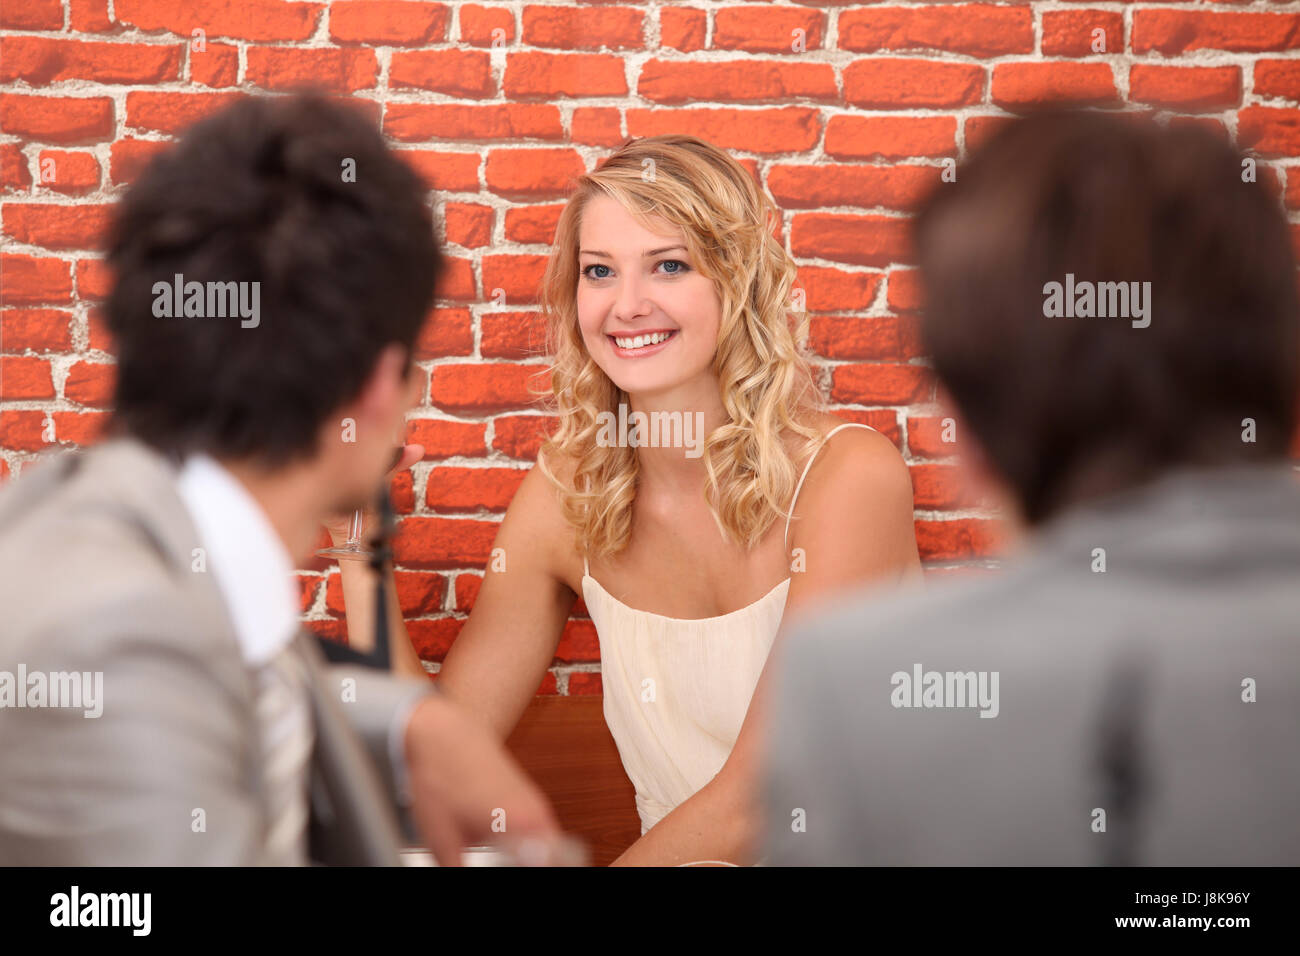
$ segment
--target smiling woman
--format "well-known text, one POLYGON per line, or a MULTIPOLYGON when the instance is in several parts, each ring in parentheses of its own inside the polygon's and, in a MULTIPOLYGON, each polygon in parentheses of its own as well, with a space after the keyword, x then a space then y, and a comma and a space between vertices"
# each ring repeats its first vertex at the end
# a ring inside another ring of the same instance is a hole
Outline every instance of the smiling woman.
POLYGON ((629 142, 580 181, 559 222, 541 297, 550 325, 553 391, 560 423, 512 502, 493 546, 507 561, 488 567, 472 615, 444 660, 439 686, 504 738, 515 726, 551 662, 577 596, 582 595, 599 637, 604 716, 635 790, 642 835, 616 863, 753 862, 755 745, 761 731, 765 663, 786 617, 834 592, 869 582, 891 583, 919 571, 908 471, 891 441, 827 413, 800 345, 807 319, 788 310, 795 265, 778 240, 778 211, 745 169, 724 152, 690 136, 666 136, 629 142))

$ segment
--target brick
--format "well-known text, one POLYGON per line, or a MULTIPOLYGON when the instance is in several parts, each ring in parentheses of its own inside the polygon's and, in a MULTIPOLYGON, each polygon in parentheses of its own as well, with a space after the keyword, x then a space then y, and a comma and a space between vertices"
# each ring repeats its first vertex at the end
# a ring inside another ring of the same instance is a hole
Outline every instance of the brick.
POLYGON ((758 153, 786 153, 809 150, 817 141, 820 129, 818 113, 812 109, 796 107, 762 109, 686 108, 627 109, 627 131, 631 137, 653 136, 671 133, 684 133, 697 136, 721 148, 758 153))
POLYGON ((522 9, 522 41, 529 46, 548 47, 566 50, 625 49, 640 49, 643 45, 643 12, 632 7, 603 5, 596 16, 588 8, 573 6, 527 4, 522 9))
POLYGON ((99 351, 112 353, 116 351, 113 344, 112 336, 107 327, 104 311, 101 307, 95 307, 89 310, 87 317, 88 343, 88 350, 92 352, 99 351))
POLYGON ((831 410, 836 417, 846 421, 868 425, 889 439, 901 450, 901 432, 899 428, 896 413, 890 409, 835 408, 831 410))
POLYGON ((811 318, 808 346, 818 354, 831 359, 846 360, 881 360, 904 362, 922 355, 916 318, 890 317, 815 316, 811 318))
POLYGON ((192 81, 211 87, 227 87, 234 86, 238 79, 239 57, 237 48, 231 45, 219 44, 207 44, 204 51, 190 51, 190 76, 192 81))
POLYGON ((470 260, 448 255, 446 259, 446 268, 437 288, 437 296, 439 300, 450 301, 467 301, 475 299, 477 295, 473 265, 470 260))
POLYGON ((525 199, 552 198, 564 195, 571 189, 574 179, 586 171, 581 157, 575 150, 552 148, 520 148, 516 149, 495 149, 488 153, 485 169, 485 178, 488 188, 497 194, 507 198, 525 199))
POLYGON ((957 449, 955 419, 950 428, 946 423, 950 416, 913 416, 907 419, 908 441, 908 449, 916 458, 939 459, 955 456, 957 449), (953 441, 944 441, 945 436, 953 438, 953 441))
MULTIPOLYGON (((394 580, 397 597, 405 617, 410 618, 441 613, 447 589, 445 576, 434 572, 398 570, 394 572, 394 580)), ((341 575, 331 574, 326 580, 326 608, 329 613, 341 616, 345 613, 341 575)))
POLYGON ((37 169, 41 187, 69 195, 80 195, 98 188, 101 180, 99 162, 92 153, 80 151, 42 150, 37 156, 37 169))
POLYGON ((1252 53, 1300 48, 1300 15, 1262 12, 1218 12, 1153 9, 1139 9, 1133 13, 1131 46, 1134 53, 1158 52, 1169 55, 1207 49, 1252 53))
POLYGON ((509 8, 467 3, 459 7, 459 26, 461 43, 477 46, 502 46, 515 42, 515 23, 513 13, 509 8))
POLYGON ((874 58, 854 61, 843 70, 844 96, 848 104, 869 109, 948 108, 974 104, 980 101, 984 90, 985 70, 981 65, 897 58, 874 58))
POLYGON ((571 119, 571 140, 576 143, 609 147, 614 147, 621 144, 625 138, 621 132, 622 118, 618 109, 610 107, 579 107, 573 111, 571 119))
POLYGON ((70 369, 64 384, 63 393, 66 398, 84 405, 106 407, 112 399, 117 367, 112 363, 77 361, 70 369))
POLYGON ((572 663, 594 663, 600 660, 599 640, 593 621, 569 620, 564 627, 554 658, 555 662, 572 663))
POLYGON ((178 44, 111 43, 74 39, 56 39, 41 37, 8 36, 0 38, 0 81, 23 80, 36 87, 67 80, 85 80, 103 83, 146 84, 179 79, 183 48, 178 44))
POLYGON ((115 184, 126 184, 134 181, 144 170, 155 155, 165 151, 173 145, 169 142, 126 138, 113 143, 110 149, 110 181, 115 184))
POLYGON ((450 7, 444 3, 412 2, 405 0, 347 0, 347 2, 333 3, 330 8, 330 36, 337 43, 360 43, 383 46, 425 45, 446 40, 450 16, 450 7))
POLYGON ((541 311, 523 312, 486 312, 480 318, 481 331, 480 352, 485 358, 524 359, 544 356, 546 349, 547 323, 541 311))
POLYGON ((520 365, 504 363, 439 365, 432 368, 429 397, 431 404, 445 411, 463 414, 483 414, 527 407, 535 401, 537 391, 549 392, 547 367, 540 365, 520 365))
POLYGON ((844 166, 823 164, 773 166, 769 172, 768 187, 774 199, 784 208, 811 208, 836 206, 879 207, 910 211, 940 180, 941 168, 936 166, 907 165, 901 166, 844 166))
POLYGON ((478 153, 461 153, 409 150, 400 150, 396 154, 410 164, 420 176, 429 189, 453 192, 477 192, 479 188, 479 167, 481 160, 478 153))
POLYGON ((177 133, 203 118, 235 102, 246 94, 232 92, 196 93, 182 93, 147 91, 130 91, 126 98, 126 126, 134 128, 169 133, 177 133))
POLYGON ((798 271, 794 289, 803 293, 806 311, 862 310, 870 307, 883 280, 883 274, 866 272, 849 272, 827 267, 800 265, 798 271))
POLYGON ((1261 156, 1287 158, 1300 155, 1300 110, 1265 107, 1248 107, 1238 112, 1238 142, 1243 148, 1253 150, 1261 156))
POLYGON ((6 3, 0 10, 0 29, 15 30, 62 30, 64 17, 61 0, 22 0, 22 2, 6 3))
POLYGON ((90 249, 99 247, 106 233, 112 204, 93 204, 59 205, 39 203, 8 203, 4 210, 4 232, 18 241, 51 249, 90 249))
POLYGON ((834 102, 840 98, 831 64, 756 59, 734 62, 688 62, 653 59, 643 63, 637 85, 637 94, 652 101, 671 104, 697 101, 742 102, 797 98, 834 102))
POLYGON ((492 542, 499 527, 498 522, 461 518, 411 516, 400 521, 393 544, 397 564, 409 569, 451 569, 469 566, 484 567, 488 559, 492 542))
POLYGON ((1005 536, 999 523, 988 519, 962 518, 943 521, 919 520, 914 522, 919 552, 923 560, 959 560, 999 556, 1005 549, 1005 536))
POLYGON ((48 445, 44 437, 45 425, 45 414, 36 410, 25 411, 0 411, 0 435, 4 435, 4 447, 9 450, 35 452, 45 449, 48 445))
POLYGON ((454 592, 455 610, 464 613, 471 611, 482 585, 482 575, 469 572, 465 572, 456 575, 454 586, 454 592))
POLYGON ((473 331, 469 310, 462 308, 437 308, 424 323, 414 349, 415 357, 419 360, 450 356, 467 356, 473 352, 473 331))
POLYGON ((547 264, 547 257, 543 255, 500 254, 482 257, 482 273, 484 297, 501 306, 516 306, 536 303, 539 286, 547 264))
POLYGON ((11 143, 0 143, 0 189, 21 189, 25 190, 32 185, 32 177, 27 158, 17 144, 11 143))
POLYGON ((111 270, 103 259, 77 259, 76 264, 76 285, 78 298, 82 300, 94 300, 106 298, 111 290, 112 284, 111 270))
POLYGON ((7 400, 20 400, 51 399, 55 397, 51 365, 48 359, 34 357, 5 355, 0 358, 0 398, 7 400))
POLYGON ((51 416, 55 427, 54 432, 58 443, 71 443, 81 448, 94 444, 102 438, 111 416, 107 411, 86 411, 68 412, 52 412, 51 416))
POLYGON ((878 364, 847 364, 835 366, 832 370, 830 396, 834 402, 870 405, 910 405, 929 399, 933 390, 933 376, 929 369, 920 365, 882 363, 878 364))
POLYGON ((489 53, 477 50, 437 50, 433 51, 395 51, 392 56, 389 78, 390 86, 397 88, 406 87, 471 98, 496 96, 497 82, 492 72, 489 53))
POLYGON ((513 206, 506 210, 504 229, 507 241, 522 243, 552 244, 563 205, 558 204, 544 205, 513 206))
POLYGON ((1276 97, 1300 102, 1300 60, 1258 60, 1254 65, 1254 93, 1260 97, 1276 97))
POLYGON ((894 217, 824 213, 804 213, 795 215, 792 225, 790 245, 794 255, 809 258, 823 258, 852 264, 880 266, 898 262, 910 262, 912 258, 906 220, 894 217))
POLYGON ((547 436, 554 432, 559 420, 551 414, 499 416, 493 420, 494 436, 491 444, 494 449, 512 458, 535 462, 541 445, 547 436))
POLYGON ((52 258, 39 258, 26 255, 6 254, 0 256, 0 300, 4 305, 55 304, 70 303, 72 290, 71 265, 67 260, 52 258))
POLYGON ((603 692, 602 681, 599 673, 575 672, 569 675, 568 696, 600 696, 603 692))
POLYGON ((1134 64, 1130 71, 1130 101, 1181 110, 1211 110, 1240 105, 1242 94, 1241 70, 1236 66, 1212 67, 1187 67, 1141 64, 1134 64))
POLYGON ((425 460, 434 460, 455 457, 477 457, 486 454, 486 427, 483 423, 463 422, 416 418, 408 420, 408 441, 421 444, 426 448, 425 460))
POLYGON ((77 33, 104 32, 116 29, 108 10, 108 0, 68 0, 70 28, 77 33))
POLYGON ((891 269, 887 275, 887 303, 892 312, 907 312, 920 311, 922 304, 922 288, 919 271, 915 269, 891 269))
POLYGON ((1109 106, 1118 104, 1119 97, 1110 63, 1099 62, 1073 63, 1067 62, 999 63, 994 67, 991 88, 991 99, 997 105, 1010 111, 1024 110, 1046 105, 1066 102, 1079 106, 1109 106))
POLYGON ((458 141, 474 141, 532 139, 558 140, 564 136, 558 108, 552 104, 502 104, 480 105, 450 104, 406 104, 390 103, 385 107, 384 132, 395 139, 406 141, 421 141, 433 139, 446 139, 458 141))
POLYGON ((531 98, 553 99, 559 97, 625 96, 628 92, 623 59, 617 55, 568 53, 520 52, 508 54, 503 83, 504 92, 508 97, 523 99, 531 98))
POLYGON ((376 84, 379 69, 376 55, 372 49, 312 49, 285 47, 249 47, 246 53, 246 81, 270 90, 293 90, 309 87, 340 93, 373 88, 376 84))
POLYGON ((407 623, 407 630, 418 657, 426 661, 441 661, 458 635, 465 620, 452 618, 444 618, 432 620, 412 620, 407 623))
POLYGON ((81 98, 0 94, 0 126, 6 133, 41 142, 67 145, 111 139, 114 131, 114 116, 113 101, 107 97, 89 97, 81 98))
POLYGON ((659 8, 660 26, 660 46, 675 49, 682 52, 693 52, 704 48, 707 30, 707 13, 699 9, 673 6, 659 8))
POLYGON ((445 225, 445 233, 447 241, 469 248, 477 248, 485 246, 491 241, 495 212, 492 207, 475 203, 446 202, 443 207, 442 217, 445 225))
POLYGON ((919 464, 910 466, 909 470, 913 488, 914 508, 920 510, 947 510, 973 508, 983 505, 980 497, 965 477, 965 472, 959 466, 948 464, 919 464))
POLYGON ((847 11, 840 15, 838 23, 838 44, 841 49, 863 52, 882 50, 930 49, 982 57, 1034 52, 1033 12, 1027 4, 1008 6, 985 4, 944 4, 924 7, 869 7, 847 11))
POLYGON ((323 4, 274 0, 114 0, 114 11, 118 22, 147 31, 164 30, 188 39, 195 28, 205 29, 207 38, 220 37, 259 42, 307 40, 314 31, 324 8, 323 4))
POLYGON ((513 468, 476 468, 452 466, 441 466, 431 470, 428 478, 426 500, 428 507, 435 512, 474 512, 478 511, 505 512, 527 473, 527 469, 513 468))
POLYGON ((827 155, 837 159, 896 159, 914 157, 952 156, 956 154, 956 120, 952 117, 865 117, 849 115, 837 115, 830 118, 826 128, 824 148, 827 155))
POLYGON ((1124 26, 1122 14, 1117 11, 1105 10, 1049 10, 1042 13, 1042 29, 1041 50, 1044 56, 1059 56, 1082 57, 1123 52, 1125 48, 1124 26), (1099 39, 1104 50, 1093 50, 1094 42, 1099 39), (1104 31, 1098 38, 1093 35, 1096 30, 1104 31))
POLYGON ((801 8, 759 5, 722 7, 715 12, 712 46, 717 49, 739 50, 756 53, 795 53, 821 49, 824 43, 826 16, 825 12, 801 8), (796 44, 800 44, 803 50, 795 50, 796 44))
POLYGON ((66 351, 72 348, 71 324, 72 314, 66 311, 53 309, 28 309, 8 308, 0 311, 0 344, 5 352, 40 351, 66 351))

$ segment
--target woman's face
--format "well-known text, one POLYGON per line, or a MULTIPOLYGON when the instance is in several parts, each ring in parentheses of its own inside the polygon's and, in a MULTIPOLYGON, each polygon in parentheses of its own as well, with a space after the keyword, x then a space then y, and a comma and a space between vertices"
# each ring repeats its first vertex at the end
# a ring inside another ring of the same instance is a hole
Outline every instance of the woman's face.
POLYGON ((665 395, 712 372, 721 319, 721 302, 713 281, 698 272, 690 258, 682 230, 662 220, 652 220, 658 231, 650 231, 615 199, 602 195, 587 201, 579 228, 579 274, 576 298, 579 325, 589 354, 616 385, 633 396, 665 395))

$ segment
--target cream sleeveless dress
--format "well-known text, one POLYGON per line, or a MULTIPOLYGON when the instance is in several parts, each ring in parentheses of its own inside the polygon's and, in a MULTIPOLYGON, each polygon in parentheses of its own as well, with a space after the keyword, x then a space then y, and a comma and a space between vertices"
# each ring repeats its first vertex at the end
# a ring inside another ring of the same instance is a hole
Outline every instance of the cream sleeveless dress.
MULTIPOLYGON (((713 778, 725 762, 737 738, 760 674, 781 622, 790 582, 788 577, 754 603, 724 615, 698 619, 673 618, 629 607, 608 593, 590 573, 584 557, 583 596, 599 638, 603 691, 603 713, 633 786, 643 834, 713 778)), ((791 503, 791 512, 812 463, 831 436, 845 427, 871 427, 849 422, 831 429, 803 470, 791 503)), ((785 539, 788 546, 789 517, 786 520, 785 539)))

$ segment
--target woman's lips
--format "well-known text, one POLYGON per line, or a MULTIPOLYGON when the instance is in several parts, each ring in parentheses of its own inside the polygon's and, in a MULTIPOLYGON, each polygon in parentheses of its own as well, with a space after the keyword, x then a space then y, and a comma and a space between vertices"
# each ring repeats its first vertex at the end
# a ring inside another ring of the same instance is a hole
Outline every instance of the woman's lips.
MULTIPOLYGON (((677 330, 652 330, 660 332, 668 332, 668 337, 659 343, 648 345, 633 349, 624 348, 618 345, 614 336, 607 336, 611 346, 616 355, 622 358, 633 359, 645 357, 655 354, 675 340, 677 330)), ((653 332, 649 333, 642 332, 635 335, 619 336, 619 338, 634 338, 638 335, 653 334, 653 332)))

